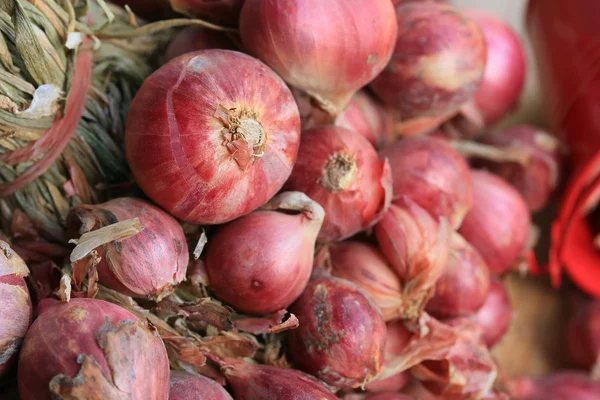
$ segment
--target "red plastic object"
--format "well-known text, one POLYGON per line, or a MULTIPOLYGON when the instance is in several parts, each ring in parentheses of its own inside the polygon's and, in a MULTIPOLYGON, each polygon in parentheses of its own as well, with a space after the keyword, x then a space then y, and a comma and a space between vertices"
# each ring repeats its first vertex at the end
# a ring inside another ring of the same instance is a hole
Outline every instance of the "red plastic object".
POLYGON ((561 204, 559 215, 553 225, 551 235, 552 239, 548 269, 554 285, 559 286, 563 268, 574 282, 582 289, 592 295, 600 297, 600 248, 594 243, 596 234, 588 221, 588 214, 595 209, 600 199, 600 22, 600 0, 530 0, 527 15, 527 23, 535 51, 547 115, 550 122, 569 151, 569 159, 573 171, 561 204))

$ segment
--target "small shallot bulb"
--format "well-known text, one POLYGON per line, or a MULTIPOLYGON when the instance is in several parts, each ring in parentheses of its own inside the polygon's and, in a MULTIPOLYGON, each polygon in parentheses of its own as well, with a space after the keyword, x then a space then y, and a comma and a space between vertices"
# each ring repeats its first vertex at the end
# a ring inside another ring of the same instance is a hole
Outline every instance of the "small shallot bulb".
POLYGON ((22 400, 85 399, 168 400, 169 387, 169 363, 165 346, 155 330, 129 312, 116 305, 101 300, 78 298, 66 303, 60 303, 51 299, 45 299, 40 304, 38 317, 31 326, 25 337, 19 360, 18 371, 19 392, 22 400))
POLYGON ((284 309, 299 297, 306 286, 311 275, 316 238, 323 222, 324 214, 322 207, 302 193, 296 192, 286 192, 279 195, 266 205, 265 209, 253 212, 224 226, 209 240, 206 256, 206 267, 211 286, 217 297, 239 310, 251 314, 266 314, 284 309))
POLYGON ((494 14, 480 10, 470 9, 463 12, 479 25, 484 35, 487 47, 487 61, 481 85, 474 96, 473 101, 476 108, 484 122, 485 126, 490 126, 496 123, 506 114, 516 108, 525 84, 526 64, 525 51, 521 40, 513 29, 504 21, 494 14))
POLYGON ((126 141, 127 158, 138 184, 151 199, 177 218, 197 224, 217 224, 227 222, 250 212, 264 204, 279 191, 289 176, 296 158, 300 137, 300 122, 298 108, 288 87, 274 72, 257 60, 241 53, 225 50, 204 50, 175 58, 146 79, 133 101, 127 118, 126 141))
POLYGON ((407 319, 417 319, 426 303, 433 293, 435 285, 444 272, 448 259, 450 248, 451 229, 445 218, 440 218, 439 222, 409 198, 399 198, 376 226, 374 232, 382 252, 403 283, 403 317, 407 319))
POLYGON ((484 35, 477 24, 469 19, 453 6, 431 2, 410 2, 396 7, 398 31, 398 38, 391 61, 386 68, 372 83, 370 87, 384 103, 398 110, 404 119, 426 116, 437 117, 454 113, 474 95, 478 88, 485 69, 486 59, 486 47, 484 35))
POLYGON ((234 49, 235 46, 229 37, 222 32, 200 27, 192 26, 180 31, 167 48, 165 56, 165 61, 169 61, 172 59, 184 54, 196 51, 212 49, 234 49))
POLYGON ((355 241, 346 241, 341 243, 329 246, 329 251, 332 268, 332 274, 337 277, 351 281, 368 293, 380 309, 386 322, 402 317, 402 286, 399 278, 391 268, 382 253, 374 245, 355 241))
POLYGON ((448 262, 444 272, 437 282, 435 289, 435 295, 431 298, 426 307, 426 311, 433 316, 440 319, 460 317, 471 315, 478 311, 487 299, 490 287, 490 273, 489 269, 476 249, 467 242, 457 233, 453 233, 448 262))
POLYGON ((335 124, 341 127, 353 130, 366 138, 377 148, 384 146, 394 140, 393 123, 394 125, 392 113, 381 105, 372 96, 361 90, 354 95, 347 109, 336 119, 335 124))
POLYGON ((379 154, 389 160, 392 171, 394 197, 399 198, 407 196, 435 217, 445 217, 455 229, 459 226, 472 204, 472 187, 468 164, 464 158, 445 141, 434 137, 413 137, 404 139, 384 148, 379 154))
POLYGON ((500 280, 492 279, 487 299, 483 305, 473 317, 474 321, 482 328, 482 337, 487 347, 491 348, 498 343, 507 331, 510 325, 512 318, 512 309, 506 288, 500 280))
POLYGON ((240 19, 240 32, 243 43, 249 51, 272 68, 290 84, 308 93, 322 109, 333 115, 338 115, 345 109, 354 93, 374 79, 384 68, 390 59, 396 38, 397 29, 393 6, 389 0, 291 0, 287 1, 273 0, 245 0, 240 19))
MULTIPOLYGON (((76 238, 112 224, 138 217, 143 229, 132 237, 119 241, 111 241, 96 248, 98 258, 97 265, 99 280, 102 284, 129 296, 136 297, 161 298, 171 293, 174 287, 185 279, 189 258, 187 242, 181 225, 169 214, 145 201, 133 198, 118 198, 99 205, 80 205, 71 209, 67 217, 67 224, 72 237, 76 238)), ((78 269, 84 268, 87 261, 83 260, 74 267, 75 280, 77 281, 78 269)))
POLYGON ((222 369, 231 388, 236 400, 256 400, 260 399, 277 400, 336 400, 336 396, 328 390, 324 384, 313 377, 302 372, 293 369, 253 364, 238 360, 229 359, 220 363, 222 369))
POLYGON ((0 239, 0 378, 10 370, 16 360, 21 344, 31 322, 32 314, 31 300, 24 278, 28 275, 29 271, 26 265, 19 255, 5 242, 0 239))
MULTIPOLYGON (((388 363, 396 357, 401 356, 403 351, 414 335, 404 326, 403 321, 389 322, 386 327, 387 334, 386 335, 385 358, 384 365, 388 363)), ((408 371, 403 371, 384 379, 375 379, 366 385, 366 390, 370 392, 398 392, 407 385, 410 380, 410 375, 408 371)))
POLYGON ((529 378, 522 378, 509 382, 507 386, 512 399, 517 400, 594 400, 600 399, 600 383, 583 373, 566 371, 552 374, 540 379, 536 380, 529 378))
POLYGON ((567 346, 569 358, 574 365, 580 368, 590 369, 594 368, 594 374, 600 372, 598 361, 600 357, 600 301, 593 301, 583 306, 574 316, 569 323, 567 338, 567 346))
POLYGON ((505 152, 522 154, 525 159, 523 162, 486 162, 485 166, 491 171, 507 180, 521 193, 530 210, 539 211, 545 206, 556 188, 559 179, 560 161, 558 140, 546 132, 536 127, 527 125, 519 125, 506 130, 497 131, 486 135, 481 139, 483 143, 504 149, 505 152))
POLYGON ((191 375, 183 372, 171 371, 170 376, 170 383, 169 400, 234 400, 223 387, 216 382, 206 377, 202 376, 191 375))
POLYGON ((473 186, 473 206, 464 219, 459 231, 465 239, 479 251, 492 273, 500 275, 511 269, 523 254, 527 246, 531 229, 531 219, 527 205, 519 192, 503 179, 488 172, 472 170, 471 175, 473 186))
POLYGON ((349 281, 323 276, 311 280, 303 293, 290 310, 299 320, 300 326, 296 329, 287 332, 287 342, 289 354, 292 361, 298 368, 315 376, 331 386, 342 388, 356 388, 364 385, 376 376, 382 368, 386 335, 385 322, 377 306, 367 294, 349 281))
POLYGON ((241 9, 245 0, 168 0, 171 4, 173 10, 188 16, 198 18, 204 18, 212 22, 233 27, 237 26, 241 9))
POLYGON ((358 133, 340 127, 328 126, 304 131, 296 164, 286 185, 286 189, 304 192, 324 208, 326 215, 319 237, 319 242, 328 242, 345 239, 372 226, 387 208, 391 199, 391 172, 387 161, 382 161, 371 144, 358 133))

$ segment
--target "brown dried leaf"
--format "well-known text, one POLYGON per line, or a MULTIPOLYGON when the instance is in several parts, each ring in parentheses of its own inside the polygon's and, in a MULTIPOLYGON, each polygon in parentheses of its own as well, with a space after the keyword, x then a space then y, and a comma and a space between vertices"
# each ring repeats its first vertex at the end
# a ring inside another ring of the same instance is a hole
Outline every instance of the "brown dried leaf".
POLYGON ((128 394, 117 389, 103 373, 93 356, 79 354, 77 361, 81 366, 79 373, 73 378, 61 374, 54 377, 49 384, 50 391, 56 398, 66 400, 79 400, 83 399, 90 400, 103 400, 107 399, 116 400, 129 400, 128 394))
POLYGON ((24 277, 29 274, 29 270, 27 266, 21 257, 13 250, 11 248, 8 243, 0 240, 0 276, 11 275, 13 274, 19 277, 24 277))
POLYGON ((202 347, 209 353, 221 359, 230 358, 253 358, 258 350, 260 345, 253 336, 246 335, 232 332, 223 332, 222 335, 210 337, 202 340, 202 347))
POLYGON ((187 318, 191 320, 202 321, 214 326, 221 330, 230 330, 234 327, 231 318, 234 312, 229 308, 224 306, 210 298, 203 298, 193 303, 187 303, 180 306, 180 309, 188 314, 187 318))
POLYGON ((63 275, 60 280, 59 288, 56 293, 62 302, 69 302, 71 298, 71 279, 67 274, 63 274, 63 275))

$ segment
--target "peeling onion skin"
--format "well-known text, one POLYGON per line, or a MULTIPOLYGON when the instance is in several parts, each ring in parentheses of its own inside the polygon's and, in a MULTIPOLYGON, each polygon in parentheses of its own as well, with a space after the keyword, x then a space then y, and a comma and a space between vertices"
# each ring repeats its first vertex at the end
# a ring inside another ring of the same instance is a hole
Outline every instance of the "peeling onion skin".
POLYGON ((274 72, 257 60, 241 53, 225 50, 204 50, 179 57, 164 65, 146 80, 132 102, 127 122, 126 137, 127 156, 133 173, 141 189, 160 206, 179 219, 198 224, 220 224, 249 213, 265 203, 279 191, 289 176, 296 158, 300 137, 300 122, 298 108, 288 87, 274 72))
POLYGON ((59 398, 103 398, 137 400, 168 400, 169 382, 169 363, 165 347, 160 337, 132 314, 116 305, 101 300, 77 298, 61 304, 57 300, 46 299, 40 303, 39 314, 26 335, 20 355, 18 369, 19 390, 22 400, 51 400, 51 391, 59 398))
POLYGON ((584 305, 572 318, 569 323, 567 334, 567 345, 569 360, 577 367, 587 369, 596 368, 597 363, 600 355, 600 302, 596 301, 584 305))
POLYGON ((235 46, 231 39, 225 33, 195 26, 191 26, 180 31, 171 42, 167 48, 165 56, 165 62, 169 61, 181 55, 196 51, 212 49, 221 49, 234 50, 235 46))
POLYGON ((539 211, 545 207, 559 182, 560 166, 559 141, 550 134, 534 126, 524 125, 518 125, 511 128, 490 133, 485 135, 481 138, 482 142, 489 145, 505 147, 508 151, 512 148, 528 156, 529 160, 526 165, 508 162, 500 163, 486 162, 485 166, 491 171, 507 180, 521 193, 531 211, 539 211))
POLYGON ((206 252, 206 265, 211 287, 217 297, 240 311, 252 314, 262 315, 285 309, 300 296, 311 276, 316 239, 323 221, 324 211, 319 205, 301 193, 288 192, 274 198, 268 205, 275 203, 280 199, 287 197, 289 204, 298 203, 297 209, 288 206, 287 210, 296 210, 301 213, 296 215, 275 211, 260 210, 240 218, 224 226, 214 237, 209 240, 206 252))
POLYGON ((444 272, 437 282, 434 295, 427 304, 426 311, 433 316, 439 319, 465 317, 476 313, 483 305, 488 297, 491 277, 489 269, 476 249, 457 233, 453 233, 448 261, 444 272))
POLYGON ((219 24, 223 24, 227 26, 236 27, 238 23, 240 12, 245 0, 168 0, 174 10, 187 16, 205 18, 212 22, 219 24))
POLYGON ((403 196, 407 196, 435 217, 446 217, 454 228, 458 228, 473 202, 472 185, 468 162, 446 142, 440 139, 432 137, 409 137, 383 148, 379 155, 388 159, 392 170, 394 201, 403 196))
POLYGON ((471 170, 471 176, 473 187, 473 206, 464 219, 459 232, 466 240, 478 250, 493 274, 501 275, 509 271, 523 254, 527 247, 531 226, 531 218, 528 207, 520 193, 506 181, 496 175, 483 171, 471 170))
POLYGON ((383 314, 384 320, 389 321, 397 319, 401 316, 402 304, 402 285, 399 278, 391 268, 383 255, 378 248, 370 244, 354 241, 345 241, 340 243, 329 246, 329 251, 332 268, 332 275, 352 282, 367 292, 375 302, 383 314))
POLYGON ((246 0, 240 18, 240 32, 243 43, 248 50, 272 68, 290 84, 306 92, 317 101, 322 109, 335 116, 344 111, 354 93, 374 79, 383 69, 390 59, 396 38, 397 30, 393 6, 389 0, 294 0, 290 1, 270 0, 246 0), (331 40, 341 37, 345 40, 331 40))
POLYGON ((139 233, 118 243, 112 242, 97 248, 100 261, 98 265, 99 282, 126 295, 138 298, 161 298, 170 293, 177 284, 185 280, 189 256, 187 242, 181 225, 171 216, 157 207, 143 200, 132 198, 118 198, 99 205, 80 205, 71 209, 67 217, 67 225, 72 238, 78 238, 83 234, 114 223, 138 217, 144 229, 139 233))
POLYGON ((22 341, 31 323, 32 315, 32 307, 30 295, 24 278, 30 273, 23 259, 5 242, 0 239, 0 378, 10 370, 16 361, 22 341))
POLYGON ((357 388, 369 382, 382 368, 386 335, 386 327, 380 311, 368 294, 350 282, 342 279, 327 277, 317 277, 310 281, 302 296, 290 307, 290 312, 297 316, 300 323, 299 328, 286 332, 289 355, 292 361, 298 368, 317 377, 332 386, 340 388, 357 388))
POLYGON ((313 377, 302 372, 289 368, 280 368, 271 366, 248 363, 232 359, 222 362, 222 368, 236 400, 254 400, 258 399, 279 400, 334 400, 338 398, 327 389, 323 383, 313 377))
POLYGON ((482 30, 487 44, 487 61, 482 81, 480 86, 473 98, 475 104, 483 119, 486 126, 493 125, 509 112, 517 107, 525 84, 526 68, 526 60, 525 51, 521 40, 509 25, 495 15, 481 10, 470 9, 464 11, 466 15, 478 24, 482 30))
POLYGON ((371 144, 358 133, 340 127, 328 126, 304 131, 297 162, 285 187, 288 190, 302 191, 324 208, 326 215, 318 240, 325 243, 344 239, 368 228, 375 224, 389 206, 391 199, 391 173, 388 162, 381 159, 371 144))
POLYGON ((410 2, 396 7, 398 31, 398 38, 392 58, 385 70, 369 86, 385 104, 398 110, 404 119, 428 116, 435 117, 450 114, 456 111, 474 95, 478 88, 484 72, 486 61, 486 45, 484 36, 478 25, 452 6, 433 2, 410 2))
POLYGON ((183 372, 171 371, 170 376, 170 383, 169 400, 234 400, 223 387, 216 382, 204 376, 197 376, 189 374, 183 372))
POLYGON ((509 393, 512 399, 519 400, 593 400, 600 398, 600 383, 583 373, 566 371, 553 374, 537 380, 529 378, 520 378, 508 383, 509 393))
POLYGON ((508 330, 512 319, 512 309, 509 297, 506 289, 503 283, 499 280, 493 279, 491 283, 488 296, 484 304, 473 317, 474 321, 482 328, 482 337, 487 347, 491 348, 498 343, 508 330))
MULTIPOLYGON (((385 356, 387 363, 395 357, 401 356, 403 351, 410 341, 413 336, 411 332, 404 326, 404 322, 400 321, 388 322, 386 328, 386 337, 385 356)), ((410 371, 405 371, 396 374, 385 379, 380 380, 374 379, 366 385, 366 390, 370 392, 391 392, 395 393, 400 391, 408 384, 411 379, 410 371)))

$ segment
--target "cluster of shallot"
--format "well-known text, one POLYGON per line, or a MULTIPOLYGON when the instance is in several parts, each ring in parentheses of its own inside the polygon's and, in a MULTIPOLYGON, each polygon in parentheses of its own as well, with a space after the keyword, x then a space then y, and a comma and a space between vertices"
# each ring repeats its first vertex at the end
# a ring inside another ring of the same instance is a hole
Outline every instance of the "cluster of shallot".
MULTIPOLYGON (((509 329, 512 308, 501 276, 524 265, 533 248, 530 212, 543 208, 558 181, 557 145, 549 135, 529 126, 490 133, 485 132, 516 105, 523 85, 524 64, 520 40, 501 20, 480 12, 460 10, 440 0, 158 0, 122 2, 156 22, 145 30, 181 27, 161 57, 162 66, 146 79, 133 100, 127 118, 124 150, 137 187, 121 197, 99 204, 80 204, 70 209, 65 225, 72 249, 67 260, 57 257, 32 265, 28 283, 35 296, 37 318, 32 322, 32 304, 25 280, 29 269, 8 243, 0 242, 0 374, 13 374, 15 360, 21 399, 299 399, 494 399, 504 398, 494 383, 499 371, 489 351, 509 329)), ((579 362, 590 368, 596 361, 595 342, 593 360, 581 348, 579 362)), ((509 391, 526 393, 515 381, 509 391)), ((531 394, 545 384, 531 383, 531 394)))

